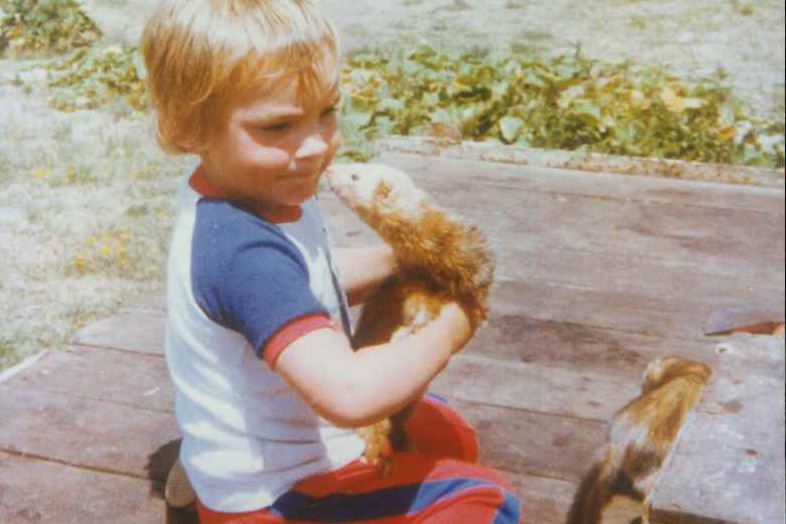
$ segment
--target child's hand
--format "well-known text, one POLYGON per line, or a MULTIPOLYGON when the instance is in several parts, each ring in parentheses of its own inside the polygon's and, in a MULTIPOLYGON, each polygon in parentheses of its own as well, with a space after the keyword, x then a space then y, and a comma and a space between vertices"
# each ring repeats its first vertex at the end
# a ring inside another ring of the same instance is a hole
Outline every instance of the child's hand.
POLYGON ((435 322, 444 327, 446 337, 449 337, 453 355, 461 350, 473 336, 474 332, 472 325, 464 309, 457 303, 451 302, 443 305, 440 313, 435 322))

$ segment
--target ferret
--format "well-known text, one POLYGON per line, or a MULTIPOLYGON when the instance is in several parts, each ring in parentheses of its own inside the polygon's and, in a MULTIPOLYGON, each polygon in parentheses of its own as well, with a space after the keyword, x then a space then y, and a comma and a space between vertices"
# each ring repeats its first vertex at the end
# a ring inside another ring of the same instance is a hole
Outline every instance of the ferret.
MULTIPOLYGON (((400 271, 377 290, 364 304, 353 338, 353 348, 359 348, 381 344, 416 331, 438 315, 443 304, 453 301, 462 305, 474 330, 483 324, 488 316, 488 297, 493 281, 495 266, 492 253, 484 237, 478 229, 441 208, 402 171, 385 164, 334 164, 326 173, 332 192, 393 248, 400 271)), ((381 456, 390 451, 385 442, 389 434, 393 450, 410 449, 402 428, 409 413, 406 408, 391 419, 360 431, 367 441, 366 459, 378 464, 381 456)))
POLYGON ((649 524, 650 495, 660 476, 662 468, 670 456, 687 415, 699 402, 703 390, 711 375, 711 369, 703 363, 678 357, 668 357, 652 361, 646 369, 640 396, 630 402, 614 415, 608 428, 608 442, 601 450, 596 461, 582 480, 573 501, 567 520, 567 524, 600 524, 603 510, 614 494, 627 494, 642 500, 642 524, 649 524))

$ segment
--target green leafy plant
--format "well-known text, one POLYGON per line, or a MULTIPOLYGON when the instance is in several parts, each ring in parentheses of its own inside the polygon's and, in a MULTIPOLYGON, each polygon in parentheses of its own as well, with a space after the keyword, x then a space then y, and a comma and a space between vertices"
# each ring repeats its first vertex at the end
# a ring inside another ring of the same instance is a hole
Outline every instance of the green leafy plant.
MULTIPOLYGON (((629 63, 611 64, 584 57, 581 52, 549 58, 533 54, 441 51, 422 46, 407 50, 359 53, 349 58, 342 71, 344 158, 361 160, 371 158, 370 140, 391 135, 437 136, 463 140, 490 141, 540 148, 574 150, 622 155, 768 167, 784 167, 784 120, 754 118, 744 104, 730 92, 724 72, 689 82, 656 67, 639 68, 629 63)), ((50 68, 53 104, 65 110, 100 105, 122 97, 135 110, 147 107, 143 64, 137 48, 113 48, 80 50, 50 68)))
POLYGON ((614 154, 775 167, 784 165, 784 122, 753 118, 725 84, 724 73, 688 83, 657 67, 637 68, 630 63, 608 64, 576 54, 547 58, 529 55, 442 52, 426 46, 407 51, 357 54, 349 59, 343 73, 343 85, 347 96, 345 112, 354 133, 366 140, 385 135, 432 135, 554 149, 581 150, 614 154))
POLYGON ((136 48, 111 46, 102 48, 94 47, 77 51, 63 61, 57 62, 49 69, 50 80, 49 87, 53 89, 52 105, 66 111, 88 107, 94 107, 120 99, 125 101, 132 109, 141 110, 147 108, 147 95, 145 85, 145 70, 141 56, 136 48))
POLYGON ((74 0, 0 0, 0 53, 8 53, 16 55, 38 55, 52 52, 61 53, 88 46, 102 36, 100 29, 82 10, 79 3, 74 0))

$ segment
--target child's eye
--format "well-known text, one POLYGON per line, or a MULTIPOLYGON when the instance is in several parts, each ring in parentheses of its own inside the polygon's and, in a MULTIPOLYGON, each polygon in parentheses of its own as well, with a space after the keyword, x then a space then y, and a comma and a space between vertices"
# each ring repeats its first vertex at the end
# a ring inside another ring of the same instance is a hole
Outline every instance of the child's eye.
POLYGON ((290 122, 285 121, 266 125, 260 127, 261 130, 267 132, 279 132, 284 131, 292 127, 290 122))
POLYGON ((334 115, 338 112, 339 108, 339 104, 337 104, 330 107, 323 112, 321 116, 324 117, 329 117, 334 115))

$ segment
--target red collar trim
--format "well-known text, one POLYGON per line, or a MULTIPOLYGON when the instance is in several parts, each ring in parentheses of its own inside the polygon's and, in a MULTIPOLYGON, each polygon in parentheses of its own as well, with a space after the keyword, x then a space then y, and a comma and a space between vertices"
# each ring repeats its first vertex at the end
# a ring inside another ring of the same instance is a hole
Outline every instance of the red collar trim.
MULTIPOLYGON (((194 171, 189 180, 189 184, 192 189, 204 197, 215 199, 227 199, 224 193, 210 182, 205 175, 201 165, 194 171)), ((298 221, 302 217, 303 211, 301 206, 285 206, 278 210, 274 211, 259 212, 255 210, 251 210, 256 214, 271 223, 278 224, 289 223, 298 221)))
POLYGON ((263 218, 272 223, 279 224, 297 222, 302 217, 303 213, 301 206, 287 206, 275 212, 271 212, 259 213, 263 218))
POLYGON ((202 166, 199 165, 189 179, 189 184, 191 188, 201 195, 207 198, 213 198, 222 199, 226 197, 221 190, 216 187, 206 178, 202 166))

